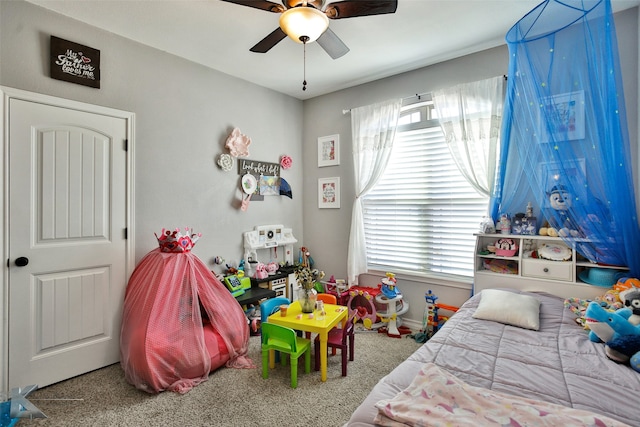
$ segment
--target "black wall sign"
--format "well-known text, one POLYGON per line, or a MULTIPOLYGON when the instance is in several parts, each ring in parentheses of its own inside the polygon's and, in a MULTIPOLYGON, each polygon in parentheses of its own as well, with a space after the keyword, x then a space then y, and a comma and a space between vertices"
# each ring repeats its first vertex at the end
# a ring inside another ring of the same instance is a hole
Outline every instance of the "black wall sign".
POLYGON ((51 78, 79 84, 96 88, 100 88, 100 51, 95 49, 53 36, 50 36, 50 74, 51 78))
POLYGON ((280 176, 280 164, 253 160, 243 158, 238 160, 238 174, 242 175, 246 173, 250 173, 258 177, 258 176, 262 175, 269 176, 280 176))

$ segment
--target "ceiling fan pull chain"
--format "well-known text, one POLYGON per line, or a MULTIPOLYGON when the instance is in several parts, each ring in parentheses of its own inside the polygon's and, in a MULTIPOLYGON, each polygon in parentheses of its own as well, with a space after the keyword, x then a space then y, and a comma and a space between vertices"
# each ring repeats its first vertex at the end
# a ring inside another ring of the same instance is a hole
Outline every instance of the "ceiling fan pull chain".
POLYGON ((302 41, 303 45, 303 86, 302 90, 305 91, 307 83, 306 78, 306 43, 309 39, 309 37, 307 36, 301 36, 300 39, 302 41))

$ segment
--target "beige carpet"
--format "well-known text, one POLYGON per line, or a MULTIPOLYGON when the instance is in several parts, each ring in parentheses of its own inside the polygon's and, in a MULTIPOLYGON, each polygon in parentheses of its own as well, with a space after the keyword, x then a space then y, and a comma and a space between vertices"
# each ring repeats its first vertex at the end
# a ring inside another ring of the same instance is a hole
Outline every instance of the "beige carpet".
POLYGON ((312 370, 311 374, 305 374, 301 364, 297 389, 290 389, 290 367, 278 365, 271 371, 268 379, 261 379, 260 337, 250 337, 249 355, 258 368, 242 370, 222 368, 212 373, 208 380, 183 395, 167 391, 154 396, 139 391, 125 381, 121 366, 114 365, 38 390, 28 398, 47 415, 48 419, 21 420, 16 426, 190 426, 308 426, 337 427, 343 425, 370 390, 379 380, 421 345, 408 337, 392 338, 373 332, 358 332, 355 338, 355 360, 348 365, 348 377, 341 377, 341 362, 339 353, 328 358, 328 380, 323 384, 320 379, 320 373, 312 370))

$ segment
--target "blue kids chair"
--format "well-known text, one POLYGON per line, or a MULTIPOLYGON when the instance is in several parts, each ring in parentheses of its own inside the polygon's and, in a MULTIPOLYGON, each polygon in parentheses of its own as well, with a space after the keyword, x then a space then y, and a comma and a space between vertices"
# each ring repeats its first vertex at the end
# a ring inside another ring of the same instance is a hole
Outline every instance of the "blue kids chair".
POLYGON ((279 309, 280 305, 285 304, 290 304, 290 300, 285 297, 276 297, 267 300, 261 303, 260 306, 261 320, 261 324, 267 323, 267 318, 272 314, 280 310, 279 309))
MULTIPOLYGON (((305 373, 309 373, 311 369, 311 341, 305 338, 298 337, 293 329, 269 323, 264 323, 261 325, 262 341, 262 376, 264 379, 268 378, 268 370, 275 367, 275 359, 274 354, 275 350, 290 355, 291 375, 291 388, 297 388, 298 359, 303 353, 305 356, 305 373)), ((286 360, 282 356, 281 361, 282 365, 286 365, 286 360)))

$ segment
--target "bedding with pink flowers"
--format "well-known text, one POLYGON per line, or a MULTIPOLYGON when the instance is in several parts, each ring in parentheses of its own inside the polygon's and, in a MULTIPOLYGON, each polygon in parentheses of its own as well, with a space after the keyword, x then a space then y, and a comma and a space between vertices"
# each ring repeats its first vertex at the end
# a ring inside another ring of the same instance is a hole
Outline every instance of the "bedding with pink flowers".
POLYGON ((539 325, 529 328, 514 326, 513 316, 503 316, 511 308, 506 306, 491 316, 477 316, 476 312, 486 291, 477 294, 463 304, 435 335, 389 374, 382 378, 352 415, 345 427, 361 427, 379 425, 404 426, 489 426, 496 425, 519 426, 640 426, 640 374, 627 365, 616 363, 606 357, 604 344, 589 341, 587 330, 576 323, 574 313, 564 306, 564 298, 545 293, 503 290, 538 299, 540 304, 531 305, 529 316, 539 317, 539 325))

